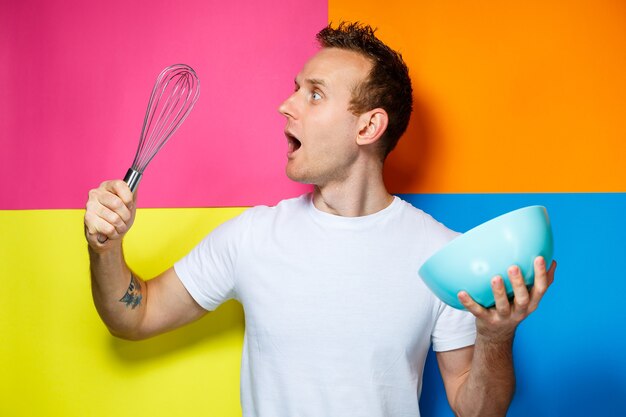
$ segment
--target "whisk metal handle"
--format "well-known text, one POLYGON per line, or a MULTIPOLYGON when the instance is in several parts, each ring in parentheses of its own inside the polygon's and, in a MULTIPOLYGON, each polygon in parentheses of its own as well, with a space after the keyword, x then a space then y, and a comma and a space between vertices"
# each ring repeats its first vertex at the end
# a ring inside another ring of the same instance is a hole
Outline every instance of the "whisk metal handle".
POLYGON ((133 169, 134 168, 129 168, 124 178, 124 183, 125 181, 128 185, 131 191, 134 192, 136 189, 142 176, 142 173, 133 169))

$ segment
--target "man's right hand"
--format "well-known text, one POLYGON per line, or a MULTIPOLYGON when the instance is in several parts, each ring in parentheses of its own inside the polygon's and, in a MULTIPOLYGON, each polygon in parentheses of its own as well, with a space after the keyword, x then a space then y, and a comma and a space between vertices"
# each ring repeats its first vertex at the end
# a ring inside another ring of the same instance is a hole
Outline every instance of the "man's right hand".
POLYGON ((123 236, 127 233, 134 221, 136 210, 135 201, 136 197, 125 182, 121 180, 104 181, 98 188, 90 190, 84 219, 85 235, 90 248, 97 252, 105 251, 114 245, 119 245, 123 236))

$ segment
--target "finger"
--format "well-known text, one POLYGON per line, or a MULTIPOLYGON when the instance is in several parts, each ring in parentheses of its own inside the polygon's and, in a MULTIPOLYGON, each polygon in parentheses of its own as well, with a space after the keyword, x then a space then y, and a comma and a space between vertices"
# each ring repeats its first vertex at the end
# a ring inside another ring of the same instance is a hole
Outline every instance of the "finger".
POLYGON ((103 235, 110 239, 116 239, 120 237, 120 235, 112 224, 92 212, 87 212, 85 215, 85 223, 86 235, 89 241, 95 243, 98 239, 98 234, 103 235))
POLYGON ((127 222, 131 219, 125 220, 120 216, 119 212, 115 212, 104 206, 99 206, 96 213, 100 218, 113 226, 118 234, 122 235, 128 231, 129 225, 127 222))
POLYGON ((498 314, 505 317, 510 315, 511 311, 511 306, 507 295, 505 286, 503 280, 501 276, 495 276, 491 281, 491 286, 494 297, 495 303, 495 308, 498 314))
POLYGON ((132 210, 132 202, 130 206, 126 204, 120 197, 114 194, 108 193, 102 196, 101 203, 109 209, 117 214, 121 218, 125 221, 129 221, 132 216, 131 208, 132 210))
POLYGON ((486 318, 488 315, 488 310, 484 308, 473 300, 466 291, 460 291, 457 295, 457 297, 463 306, 475 316, 478 318, 486 318))
POLYGON ((530 293, 530 301, 529 310, 534 311, 545 294, 548 288, 552 283, 554 279, 554 274, 556 267, 556 263, 552 262, 550 270, 546 271, 545 266, 545 261, 543 257, 537 257, 534 262, 535 274, 534 283, 530 293))
MULTIPOLYGON (((106 206, 96 199, 91 199, 87 202, 85 221, 95 221, 95 217, 101 219, 112 225, 118 233, 123 234, 128 230, 130 222, 132 218, 131 214, 118 197, 108 194, 108 195, 113 200, 109 202, 105 201, 106 206), (116 208, 114 209, 109 208, 108 205, 112 205, 116 208)), ((102 197, 101 200, 107 200, 109 197, 102 197)))
POLYGON ((110 212, 114 213, 125 222, 131 221, 132 215, 131 208, 129 208, 119 196, 108 191, 104 191, 99 189, 92 193, 90 193, 90 197, 87 206, 87 210, 92 210, 98 213, 108 219, 105 213, 110 212))
POLYGON ((93 226, 89 226, 85 223, 84 227, 85 231, 85 235, 89 243, 93 246, 100 246, 109 240, 107 236, 99 233, 93 226))
POLYGON ((514 296, 513 303, 515 307, 515 311, 520 313, 525 314, 528 309, 530 300, 530 296, 520 269, 518 266, 513 266, 509 268, 508 273, 509 280, 513 289, 514 296))
MULTIPOLYGON (((99 189, 90 191, 90 197, 86 205, 85 224, 90 233, 94 234, 102 231, 104 235, 110 238, 115 238, 126 233, 132 224, 132 214, 124 204, 119 197, 108 192, 99 189), (108 223, 116 229, 112 233, 109 226, 102 224, 101 220, 108 223), (107 206, 114 206, 113 210, 107 206)), ((98 242, 103 243, 106 239, 100 238, 98 242)))
POLYGON ((118 239, 126 233, 132 224, 134 215, 135 206, 133 194, 126 183, 120 180, 104 181, 97 189, 89 190, 89 197, 86 206, 85 221, 85 235, 91 246, 96 247, 103 246, 106 241, 110 239, 118 239))
POLYGON ((111 181, 105 181, 102 185, 106 190, 118 196, 127 207, 131 207, 134 202, 134 196, 127 183, 121 180, 113 180, 111 181))
POLYGON ((114 224, 117 219, 121 220, 123 222, 129 221, 132 217, 132 213, 120 198, 113 194, 107 193, 100 197, 99 203, 101 204, 95 206, 95 211, 102 217, 114 224))

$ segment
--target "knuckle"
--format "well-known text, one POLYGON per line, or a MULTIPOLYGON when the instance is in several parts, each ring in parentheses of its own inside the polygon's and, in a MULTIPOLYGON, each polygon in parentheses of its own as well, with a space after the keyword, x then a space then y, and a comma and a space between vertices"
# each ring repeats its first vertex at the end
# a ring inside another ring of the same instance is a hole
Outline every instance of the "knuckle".
POLYGON ((119 197, 115 197, 117 198, 112 199, 110 203, 110 207, 115 210, 117 210, 121 209, 124 205, 122 201, 119 197))
POLYGON ((495 327, 499 326, 501 321, 498 315, 491 315, 487 320, 488 325, 491 327, 495 327))
POLYGON ((525 285, 523 276, 521 274, 517 274, 517 275, 512 276, 510 280, 512 284, 516 286, 525 285))
POLYGON ((84 227, 85 231, 85 234, 89 236, 90 236, 97 232, 96 231, 94 226, 91 222, 85 221, 84 227))
POLYGON ((503 320, 498 317, 506 317, 509 313, 509 311, 505 309, 499 309, 498 311, 497 309, 498 315, 495 319, 493 319, 491 324, 495 326, 499 325, 502 321, 503 320))
POLYGON ((87 213, 96 212, 99 204, 97 200, 94 198, 90 198, 87 202, 85 206, 87 213))
POLYGON ((527 309, 529 306, 529 299, 526 297, 522 297, 518 299, 517 300, 517 306, 523 309, 527 309))
POLYGON ((88 210, 85 214, 84 219, 84 223, 86 227, 90 227, 94 222, 94 218, 93 214, 89 211, 88 210))
POLYGON ((115 233, 115 229, 114 226, 109 223, 105 223, 99 227, 100 231, 104 234, 108 236, 112 235, 115 233))
POLYGON ((132 217, 130 211, 125 210, 127 211, 123 211, 120 215, 121 218, 124 223, 129 223, 132 217))
POLYGON ((127 225, 126 224, 122 219, 118 219, 115 223, 115 227, 117 231, 121 233, 125 231, 127 229, 127 225))
POLYGON ((119 220, 119 217, 115 212, 109 211, 105 213, 105 221, 113 226, 115 226, 119 220))
POLYGON ((121 192, 127 188, 128 188, 128 186, 124 181, 120 179, 115 179, 117 180, 113 180, 111 184, 116 191, 121 192))
POLYGON ((98 199, 100 192, 100 190, 98 189, 90 189, 88 193, 88 202, 93 201, 98 199))
POLYGON ((534 287, 535 291, 534 292, 540 297, 544 295, 546 293, 547 289, 547 287, 543 286, 536 286, 534 287))

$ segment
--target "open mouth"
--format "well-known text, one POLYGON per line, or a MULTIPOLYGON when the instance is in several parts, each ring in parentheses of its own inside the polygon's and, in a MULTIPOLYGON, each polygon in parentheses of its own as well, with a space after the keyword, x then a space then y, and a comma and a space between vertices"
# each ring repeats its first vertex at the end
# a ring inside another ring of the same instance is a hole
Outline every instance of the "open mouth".
POLYGON ((301 147, 301 143, 299 139, 298 139, 293 135, 289 132, 285 131, 285 135, 287 139, 288 143, 288 153, 290 154, 296 151, 301 147))

